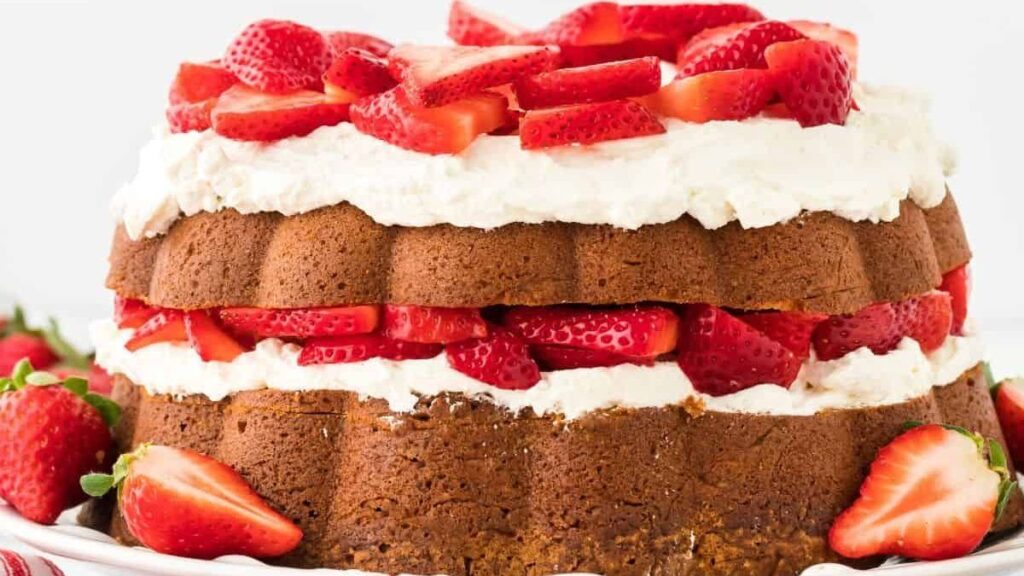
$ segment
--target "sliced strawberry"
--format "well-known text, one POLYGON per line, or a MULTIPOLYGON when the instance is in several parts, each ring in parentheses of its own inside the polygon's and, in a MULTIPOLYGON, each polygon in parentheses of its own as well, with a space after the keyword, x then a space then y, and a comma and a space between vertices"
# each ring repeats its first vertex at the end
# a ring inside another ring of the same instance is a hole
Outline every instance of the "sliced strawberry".
POLYGON ((394 47, 391 43, 371 35, 362 33, 345 31, 336 31, 323 34, 331 56, 335 58, 349 48, 358 48, 366 51, 378 57, 385 58, 394 47))
POLYGON ((520 125, 520 138, 523 149, 536 149, 575 144, 590 144, 603 141, 639 137, 664 133, 665 129, 658 119, 643 105, 631 100, 616 100, 610 102, 587 104, 544 110, 535 110, 527 112, 520 125))
POLYGON ((744 22, 725 25, 705 30, 697 34, 677 47, 677 55, 674 61, 678 66, 695 58, 700 54, 727 43, 737 33, 749 27, 750 23, 744 22))
POLYGON ((402 85, 387 92, 360 100, 352 106, 352 122, 360 131, 400 147, 429 154, 456 154, 470 145, 479 135, 489 133, 506 125, 509 120, 508 102, 504 97, 494 92, 485 92, 436 108, 424 108, 413 105, 408 99, 402 85))
POLYGON ((581 46, 619 43, 627 39, 621 24, 618 5, 613 2, 594 2, 583 6, 559 18, 540 31, 531 35, 531 39, 538 43, 563 46, 581 46))
POLYGON ((783 345, 720 308, 708 305, 694 305, 687 307, 681 319, 677 362, 697 391, 714 396, 720 396, 735 393, 757 385, 772 384, 788 388, 798 376, 802 361, 783 345))
POLYGON ((379 334, 368 334, 314 339, 305 344, 298 359, 299 365, 312 365, 350 363, 358 362, 377 357, 397 361, 401 360, 424 359, 436 357, 442 352, 443 347, 439 344, 428 344, 395 340, 379 334))
POLYGON ((226 555, 244 555, 259 558, 277 557, 295 549, 303 538, 303 533, 296 525, 270 507, 237 472, 228 466, 209 457, 187 450, 146 444, 133 453, 122 456, 115 465, 113 475, 91 475, 82 479, 82 487, 92 496, 101 497, 114 487, 118 488, 119 510, 129 531, 145 546, 159 553, 202 559, 210 559, 226 555))
POLYGON ((135 351, 154 344, 166 342, 184 342, 188 340, 183 312, 177 310, 163 309, 152 317, 136 330, 135 335, 124 345, 128 350, 135 351))
POLYGON ((28 359, 34 368, 44 369, 54 365, 59 361, 59 357, 40 335, 19 332, 0 338, 0 374, 9 374, 20 360, 28 359))
POLYGON ((853 104, 851 72, 842 51, 831 43, 812 40, 775 43, 765 51, 765 58, 782 99, 802 126, 809 127, 825 124, 844 124, 853 104))
POLYGON ((740 316, 741 320, 775 341, 783 345, 801 361, 807 360, 810 356, 811 340, 812 335, 818 325, 828 319, 828 315, 799 312, 755 312, 740 316))
POLYGON ((824 41, 834 44, 842 51, 849 65, 852 78, 856 79, 859 53, 859 44, 858 37, 853 33, 828 23, 822 23, 803 20, 786 22, 810 39, 824 41))
POLYGON ((668 61, 675 62, 678 45, 676 41, 669 38, 633 38, 617 44, 605 44, 581 46, 560 46, 560 59, 562 67, 579 67, 608 62, 633 59, 651 56, 668 61))
POLYGON ((688 47, 684 49, 682 59, 678 62, 680 77, 692 76, 709 72, 747 68, 766 68, 765 49, 776 43, 797 40, 805 38, 800 32, 784 23, 776 21, 765 21, 736 27, 730 27, 723 31, 712 31, 708 37, 700 39, 699 49, 688 47))
POLYGON ((547 371, 589 368, 610 367, 624 364, 653 365, 654 359, 639 359, 600 350, 558 346, 542 345, 530 346, 532 354, 542 369, 547 371))
POLYGON ((350 335, 369 333, 376 329, 380 316, 380 307, 373 305, 362 306, 292 309, 236 308, 225 308, 220 310, 219 314, 221 322, 233 331, 259 338, 307 338, 350 335))
POLYGON ((115 295, 114 306, 114 319, 119 328, 124 329, 130 328, 135 329, 140 327, 148 320, 158 313, 161 309, 146 304, 140 300, 124 298, 119 295, 115 295))
POLYGON ((491 326, 487 337, 450 344, 446 348, 447 359, 452 368, 475 379, 501 389, 520 390, 529 389, 540 381, 540 369, 531 356, 527 344, 519 337, 503 327, 491 326))
POLYGON ((186 333, 190 344, 203 360, 207 362, 231 362, 246 351, 244 347, 228 334, 204 311, 190 311, 185 314, 186 333))
POLYGON ((657 91, 661 83, 660 61, 654 57, 643 58, 575 68, 565 68, 519 79, 514 84, 518 102, 524 110, 555 107, 570 104, 601 102, 645 95, 657 91))
POLYGON ((322 86, 320 78, 330 63, 330 51, 321 33, 313 29, 293 22, 276 20, 262 20, 252 24, 242 31, 230 44, 223 61, 224 66, 242 82, 249 86, 264 92, 281 94, 303 89, 319 90, 322 86))
POLYGON ((950 333, 953 319, 952 300, 949 294, 942 292, 937 291, 903 301, 893 305, 896 312, 897 321, 904 336, 917 340, 923 352, 928 353, 940 348, 950 333))
POLYGON ((563 307, 519 307, 509 310, 504 319, 506 325, 531 345, 554 345, 598 350, 635 358, 654 358, 672 350, 676 347, 678 328, 678 318, 671 310, 657 306, 636 306, 610 309, 602 309, 563 307))
POLYGON ((898 437, 879 451, 861 488, 859 498, 835 520, 829 535, 829 542, 834 551, 850 559, 884 555, 897 555, 920 560, 940 560, 964 556, 976 549, 992 526, 1003 496, 1010 488, 1008 476, 1001 450, 993 440, 989 444, 992 463, 984 454, 985 439, 964 430, 930 424, 916 427, 898 437))
POLYGON ((769 118, 793 120, 794 116, 787 106, 782 102, 774 102, 774 103, 767 105, 762 112, 762 116, 769 118))
POLYGON ((690 122, 702 123, 717 120, 740 120, 754 116, 761 112, 775 94, 771 75, 766 70, 742 69, 706 73, 678 79, 663 87, 656 93, 640 100, 659 115, 675 117, 690 122))
POLYGON ((471 96, 485 89, 509 83, 521 77, 537 74, 555 68, 557 57, 555 53, 543 46, 440 47, 404 45, 396 48, 389 54, 392 74, 401 80, 410 102, 417 106, 436 107, 471 96))
POLYGON ((171 104, 189 103, 200 103, 217 97, 239 82, 236 76, 225 68, 219 60, 205 63, 197 63, 185 62, 180 65, 176 76, 169 93, 169 100, 171 104))
POLYGON ((384 310, 383 333, 394 339, 412 342, 445 344, 475 338, 484 338, 487 334, 487 325, 478 308, 447 308, 401 305, 387 305, 384 310))
POLYGON ((966 319, 968 315, 968 308, 971 291, 971 279, 969 266, 965 264, 944 276, 940 290, 951 295, 952 301, 953 319, 951 333, 955 335, 962 335, 966 319))
POLYGON ((455 0, 452 4, 449 15, 448 28, 448 36, 458 44, 472 46, 493 46, 514 44, 514 38, 526 32, 525 28, 485 11, 472 6, 463 0, 455 0))
POLYGON ((359 48, 349 48, 336 57, 328 71, 324 75, 325 90, 330 94, 332 89, 340 89, 352 94, 357 97, 375 94, 386 91, 394 87, 397 83, 390 74, 387 61, 359 48))
POLYGON ((623 6, 619 8, 622 27, 626 35, 645 36, 657 35, 669 37, 679 41, 687 40, 706 29, 724 26, 729 24, 764 20, 764 16, 758 11, 744 4, 672 4, 668 5, 643 5, 623 6))
POLYGON ((304 136, 321 127, 335 125, 349 118, 349 104, 329 102, 323 93, 308 91, 300 91, 285 95, 265 94, 243 86, 235 86, 222 95, 212 110, 213 129, 223 136, 238 140, 261 141, 272 141, 294 136, 304 136))
POLYGON ((185 103, 173 104, 168 107, 165 113, 169 129, 173 133, 183 133, 195 131, 200 132, 212 128, 211 113, 218 100, 211 99, 206 101, 197 103, 185 103))
POLYGON ((868 306, 855 314, 834 316, 819 325, 812 336, 815 351, 818 359, 827 361, 837 359, 862 347, 867 347, 877 354, 884 354, 896 349, 904 335, 902 327, 897 317, 895 307, 889 303, 880 303, 868 306))
POLYGON ((1024 379, 1006 380, 998 386, 995 392, 995 405, 999 420, 1011 457, 1018 470, 1024 469, 1024 379))

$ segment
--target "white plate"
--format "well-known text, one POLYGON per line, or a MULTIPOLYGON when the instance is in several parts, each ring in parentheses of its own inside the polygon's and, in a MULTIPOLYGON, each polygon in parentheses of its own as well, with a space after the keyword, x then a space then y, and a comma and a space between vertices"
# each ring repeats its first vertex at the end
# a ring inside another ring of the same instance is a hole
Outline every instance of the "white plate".
MULTIPOLYGON (((143 548, 132 548, 119 545, 108 535, 74 524, 75 511, 67 512, 56 526, 43 526, 27 521, 0 501, 0 532, 6 532, 30 547, 48 555, 93 563, 123 570, 124 576, 144 574, 155 576, 380 576, 352 570, 306 570, 268 566, 250 558, 240 557, 226 557, 213 561, 204 561, 159 554, 143 548)), ((966 558, 932 563, 890 563, 870 571, 861 571, 838 565, 819 565, 806 570, 802 576, 850 576, 858 574, 885 576, 1007 576, 1024 574, 1024 530, 966 558)))

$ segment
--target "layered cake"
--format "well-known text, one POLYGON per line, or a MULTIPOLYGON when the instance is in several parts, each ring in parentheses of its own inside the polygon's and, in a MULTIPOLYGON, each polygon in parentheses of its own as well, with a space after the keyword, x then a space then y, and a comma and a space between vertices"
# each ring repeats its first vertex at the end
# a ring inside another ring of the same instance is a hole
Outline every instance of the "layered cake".
MULTIPOLYGON (((791 575, 821 561, 876 566, 882 556, 843 557, 829 543, 832 523, 855 499, 876 454, 912 421, 959 426, 1001 441, 978 336, 967 309, 969 248, 948 183, 954 156, 931 130, 925 99, 906 90, 856 82, 856 35, 826 24, 774 21, 745 5, 584 6, 538 30, 525 29, 456 1, 448 32, 459 46, 398 46, 354 32, 323 32, 286 21, 260 21, 245 29, 216 62, 183 64, 173 83, 167 121, 143 150, 138 175, 113 200, 118 220, 107 282, 118 298, 115 317, 92 326, 98 362, 115 376, 114 397, 125 409, 115 440, 123 453, 147 442, 195 450, 234 467, 267 503, 303 530, 298 548, 271 561, 282 565, 467 576, 585 572, 612 575, 746 574, 791 575)), ((991 531, 1014 529, 1024 518, 1021 494, 1014 493, 991 531)), ((108 530, 126 543, 136 542, 117 510, 108 530)))

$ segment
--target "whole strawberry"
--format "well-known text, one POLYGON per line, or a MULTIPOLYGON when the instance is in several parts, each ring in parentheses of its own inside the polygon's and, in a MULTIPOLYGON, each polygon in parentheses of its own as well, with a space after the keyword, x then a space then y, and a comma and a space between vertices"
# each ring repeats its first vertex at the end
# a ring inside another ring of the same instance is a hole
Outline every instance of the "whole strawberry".
POLYGON ((0 422, 4 423, 0 437, 0 496, 27 519, 43 524, 52 524, 63 511, 85 500, 86 496, 78 485, 81 475, 104 467, 111 448, 110 426, 115 424, 120 415, 118 406, 104 397, 87 392, 88 383, 82 378, 70 378, 62 382, 52 374, 34 371, 29 361, 23 360, 17 364, 10 378, 0 379, 0 422))
POLYGON ((82 488, 92 496, 102 496, 116 485, 121 513, 129 530, 141 542, 156 552, 195 558, 208 559, 231 554, 245 555, 260 558, 280 556, 294 549, 302 539, 303 533, 295 524, 271 508, 234 469, 212 458, 192 451, 157 445, 144 445, 133 453, 122 456, 114 466, 112 475, 94 474, 81 478, 82 488))
POLYGON ((10 374, 19 361, 26 359, 30 361, 33 367, 40 369, 48 369, 57 365, 64 367, 88 370, 91 364, 89 358, 77 350, 62 337, 57 323, 52 318, 48 327, 43 329, 30 326, 22 309, 16 306, 13 315, 0 325, 0 374, 10 374))

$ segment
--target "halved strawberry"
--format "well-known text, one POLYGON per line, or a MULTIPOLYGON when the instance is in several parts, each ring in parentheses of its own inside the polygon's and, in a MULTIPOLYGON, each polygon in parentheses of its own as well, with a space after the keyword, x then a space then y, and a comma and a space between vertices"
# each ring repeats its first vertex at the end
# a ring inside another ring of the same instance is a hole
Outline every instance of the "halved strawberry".
POLYGON ((505 325, 531 345, 553 345, 598 350, 635 358, 654 358, 675 349, 678 332, 678 317, 671 311, 663 306, 639 306, 605 309, 562 307, 518 307, 507 311, 504 320, 505 325))
POLYGON ((761 112, 775 94, 772 78, 766 70, 742 69, 711 72, 678 79, 663 87, 656 93, 641 99, 644 104, 660 115, 673 117, 691 122, 702 123, 717 120, 740 120, 754 116, 761 112))
POLYGON ((882 555, 897 555, 920 560, 940 560, 964 556, 975 550, 989 531, 1012 487, 1002 449, 999 444, 958 428, 929 424, 915 427, 901 435, 879 451, 861 488, 859 498, 835 520, 829 535, 829 543, 836 552, 848 559, 882 555))
POLYGON ((537 74, 556 68, 557 55, 544 46, 446 47, 403 45, 394 49, 389 55, 392 74, 401 80, 410 102, 416 106, 437 107, 471 96, 485 89, 509 83, 521 77, 537 74))
POLYGON ((485 338, 468 340, 448 345, 445 350, 449 364, 454 369, 475 379, 501 389, 522 390, 531 388, 540 381, 540 369, 531 356, 527 344, 519 337, 504 327, 491 326, 488 334, 485 338))
POLYGON ((706 29, 742 22, 750 22, 764 20, 764 16, 755 9, 743 4, 670 4, 666 5, 643 5, 621 6, 619 10, 622 28, 627 35, 648 37, 652 35, 669 37, 679 41, 687 40, 706 29))
POLYGON ((447 308, 401 305, 385 305, 382 332, 393 339, 412 342, 445 344, 469 339, 486 337, 487 333, 487 324, 482 317, 478 308, 447 308))
POLYGON ((787 348, 802 362, 810 357, 811 339, 812 335, 818 325, 828 319, 828 315, 802 312, 774 312, 755 312, 740 316, 741 320, 787 348))
POLYGON ((135 351, 154 344, 166 342, 184 342, 188 340, 183 312, 170 309, 162 309, 136 330, 134 336, 124 345, 128 350, 135 351))
POLYGON ((624 364, 653 365, 654 359, 640 359, 604 351, 582 348, 545 345, 536 345, 530 347, 532 354, 542 369, 547 371, 589 368, 611 367, 624 364))
POLYGON ((917 341, 924 352, 929 353, 939 348, 945 341, 951 331, 953 314, 952 307, 952 300, 949 294, 943 292, 935 291, 930 293, 894 304, 897 320, 903 334, 917 341))
POLYGON ((506 125, 509 119, 508 103, 504 97, 494 92, 483 92, 443 106, 432 108, 424 108, 411 104, 402 85, 390 91, 362 99, 353 104, 351 111, 353 124, 360 131, 400 147, 429 154, 457 154, 470 145, 479 135, 489 133, 506 125))
POLYGON ((656 57, 662 60, 674 62, 676 58, 678 43, 670 38, 635 38, 614 44, 606 44, 579 46, 560 46, 560 62, 563 67, 576 67, 587 66, 607 62, 626 60, 651 56, 656 57))
POLYGON ((195 103, 182 103, 170 105, 164 113, 171 133, 183 133, 195 131, 200 132, 212 128, 211 112, 218 99, 213 98, 203 102, 195 103))
POLYGON ((531 40, 539 44, 579 46, 613 44, 619 43, 627 39, 622 28, 619 13, 619 6, 613 2, 593 2, 580 7, 575 10, 560 17, 538 32, 528 35, 531 40))
POLYGON ((225 68, 220 61, 202 63, 183 62, 180 66, 169 92, 169 100, 171 104, 190 103, 200 103, 218 97, 225 91, 239 82, 238 78, 225 68))
POLYGON ((798 375, 802 362, 786 347, 738 318, 719 308, 708 305, 694 305, 687 307, 681 319, 677 362, 697 391, 714 396, 728 395, 760 384, 774 384, 788 389, 798 375))
POLYGON ((999 421, 1011 456, 1018 470, 1024 469, 1024 379, 1013 379, 1001 382, 995 390, 995 406, 999 421))
POLYGON ((231 362, 247 350, 235 339, 224 331, 205 311, 190 311, 185 314, 186 333, 190 344, 203 360, 207 362, 231 362))
POLYGON ((692 76, 709 72, 747 68, 766 68, 765 49, 776 43, 797 40, 805 38, 800 32, 785 23, 776 21, 763 21, 736 27, 730 26, 724 30, 712 30, 709 36, 701 39, 697 45, 699 49, 688 47, 684 49, 682 57, 678 63, 680 77, 692 76))
POLYGON ((765 50, 764 57, 775 80, 776 86, 784 102, 803 127, 810 127, 825 124, 844 124, 853 104, 851 72, 842 51, 837 47, 827 42, 811 40, 775 43, 765 50))
POLYGON ((391 43, 372 35, 357 32, 343 31, 324 32, 324 38, 333 59, 349 48, 358 48, 366 51, 378 57, 385 58, 394 47, 391 43))
POLYGON ((220 135, 237 140, 262 141, 272 141, 294 136, 304 136, 321 127, 335 125, 349 118, 349 104, 329 102, 323 93, 310 91, 299 91, 284 95, 266 94, 241 85, 230 89, 221 96, 211 113, 214 130, 220 135))
POLYGON ((449 15, 448 26, 448 36, 458 44, 473 46, 493 46, 514 44, 514 38, 526 32, 525 28, 498 16, 477 8, 462 0, 455 0, 452 4, 449 15))
POLYGON ((364 306, 286 309, 242 308, 224 308, 219 311, 220 321, 234 332, 245 334, 258 338, 308 338, 362 334, 374 331, 378 324, 380 316, 380 307, 375 305, 362 305, 364 306))
POLYGON ((119 328, 124 329, 128 328, 135 329, 140 327, 148 320, 158 313, 161 309, 149 305, 140 300, 125 298, 119 295, 115 295, 114 304, 114 319, 119 328))
POLYGON ((371 95, 386 91, 394 87, 397 83, 391 75, 387 61, 359 48, 349 48, 336 57, 331 66, 324 75, 325 92, 329 95, 334 95, 333 101, 354 101, 355 97, 371 95), (338 89, 350 94, 354 97, 346 100, 336 97, 338 89))
POLYGON ((818 359, 827 361, 837 359, 862 347, 868 347, 876 354, 885 354, 898 346, 904 335, 894 307, 891 303, 877 303, 869 306, 854 314, 832 316, 817 327, 812 337, 815 351, 818 359))
POLYGON ((834 44, 842 51, 849 65, 852 78, 856 80, 857 74, 859 51, 859 43, 858 38, 854 33, 827 23, 822 23, 804 20, 796 20, 786 22, 810 39, 824 41, 834 44))
POLYGON ((962 335, 965 322, 968 315, 968 308, 971 291, 971 279, 969 266, 966 264, 948 273, 944 277, 940 290, 951 295, 952 301, 953 318, 951 332, 955 335, 962 335))
POLYGON ((311 365, 352 363, 378 357, 396 361, 433 358, 442 353, 443 345, 401 341, 389 338, 380 334, 366 334, 313 339, 307 342, 303 347, 298 360, 299 365, 311 365))
POLYGON ((302 531, 292 522, 271 508, 235 470, 207 456, 183 449, 145 444, 133 453, 124 455, 116 462, 112 475, 90 475, 82 478, 82 488, 92 496, 101 497, 114 487, 118 488, 119 509, 128 529, 142 544, 159 553, 203 559, 210 559, 226 555, 243 555, 261 558, 280 556, 296 548, 303 537, 302 531))
POLYGON ((264 92, 281 94, 303 89, 319 90, 322 86, 320 78, 330 63, 330 50, 321 33, 313 29, 290 21, 272 20, 260 20, 248 26, 231 42, 223 59, 224 66, 245 84, 264 92))
POLYGON ((645 95, 657 91, 661 83, 660 61, 654 57, 642 58, 575 68, 565 68, 519 79, 514 84, 518 102, 524 110, 555 107, 570 104, 601 102, 645 95))
POLYGON ((597 142, 646 136, 664 133, 665 129, 659 120, 643 105, 631 100, 616 100, 608 102, 570 106, 552 109, 528 111, 520 124, 520 138, 523 149, 536 149, 575 144, 592 144, 597 142))

